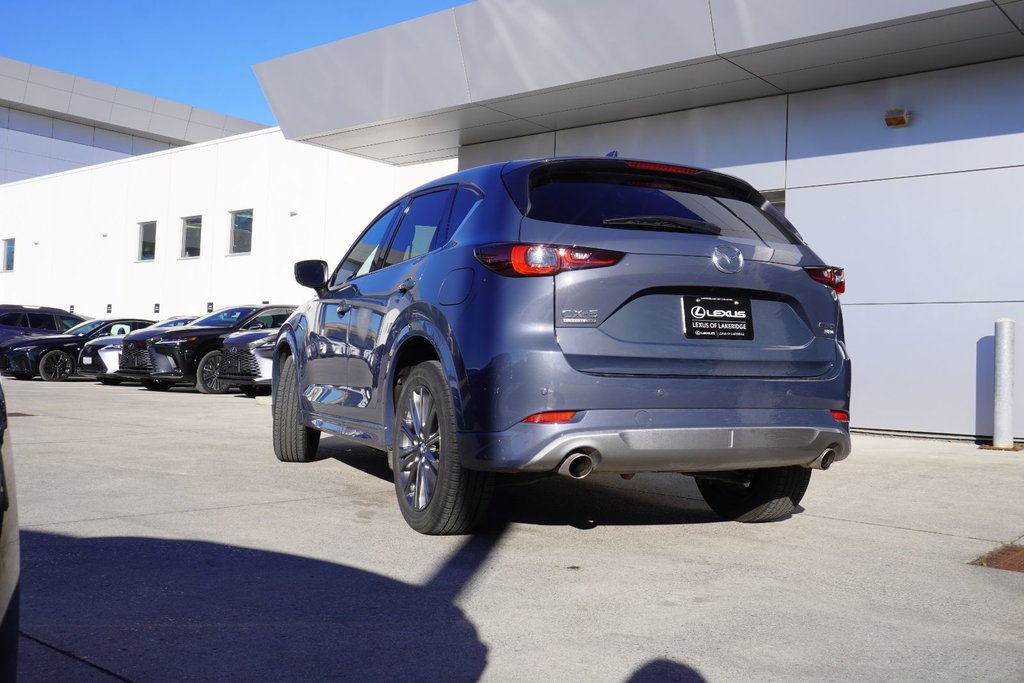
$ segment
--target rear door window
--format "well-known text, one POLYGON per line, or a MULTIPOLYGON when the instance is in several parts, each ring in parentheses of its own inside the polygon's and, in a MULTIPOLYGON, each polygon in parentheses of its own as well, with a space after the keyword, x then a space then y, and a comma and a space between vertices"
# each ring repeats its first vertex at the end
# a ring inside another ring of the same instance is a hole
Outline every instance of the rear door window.
POLYGON ((448 210, 452 194, 452 190, 444 190, 415 197, 404 215, 393 239, 386 257, 384 267, 394 265, 421 256, 437 246, 440 228, 448 210))
POLYGON ((44 313, 27 313, 29 325, 32 329, 51 330, 56 330, 57 328, 55 324, 53 315, 44 313))
POLYGON ((766 242, 799 243, 769 213, 749 202, 716 192, 713 187, 699 183, 675 182, 639 175, 602 173, 590 175, 550 175, 531 187, 527 216, 537 220, 587 226, 674 231, 762 240, 766 242))

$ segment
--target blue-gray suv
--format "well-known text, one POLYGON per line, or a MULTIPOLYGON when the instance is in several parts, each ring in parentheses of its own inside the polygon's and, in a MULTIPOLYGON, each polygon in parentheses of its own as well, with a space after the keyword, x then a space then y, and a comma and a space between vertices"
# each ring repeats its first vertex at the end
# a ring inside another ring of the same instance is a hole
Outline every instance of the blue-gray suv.
POLYGON ((321 431, 355 440, 389 453, 400 510, 411 527, 426 534, 466 533, 482 521, 497 473, 556 473, 579 479, 594 473, 676 472, 693 476, 709 507, 725 518, 754 523, 788 516, 806 491, 811 472, 848 457, 850 376, 839 298, 845 287, 844 272, 819 258, 778 210, 746 182, 710 170, 619 158, 561 158, 504 163, 466 170, 423 186, 394 202, 374 219, 332 273, 323 260, 296 263, 295 279, 318 294, 285 322, 275 347, 273 381, 273 440, 277 458, 291 463, 315 459, 321 431))

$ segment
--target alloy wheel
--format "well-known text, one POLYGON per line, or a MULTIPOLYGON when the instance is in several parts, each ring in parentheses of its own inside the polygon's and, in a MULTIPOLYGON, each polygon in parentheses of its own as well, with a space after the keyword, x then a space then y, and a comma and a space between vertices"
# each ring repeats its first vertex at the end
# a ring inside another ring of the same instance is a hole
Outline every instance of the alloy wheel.
POLYGON ((71 373, 71 363, 70 359, 66 354, 60 353, 50 353, 43 360, 43 373, 46 378, 56 380, 65 380, 71 373))
POLYGON ((425 386, 419 386, 411 392, 403 409, 399 439, 398 475, 406 504, 411 508, 418 511, 424 510, 430 502, 436 488, 439 469, 441 434, 436 405, 433 397, 425 386))

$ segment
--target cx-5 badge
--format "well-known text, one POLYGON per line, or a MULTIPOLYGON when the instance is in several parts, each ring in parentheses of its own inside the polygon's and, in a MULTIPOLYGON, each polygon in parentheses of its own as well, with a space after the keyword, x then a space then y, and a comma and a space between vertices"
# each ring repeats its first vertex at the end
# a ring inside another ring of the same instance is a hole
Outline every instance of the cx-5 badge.
POLYGON ((730 245, 717 245, 712 254, 712 261, 716 268, 720 271, 727 274, 734 274, 738 272, 742 269, 744 261, 743 256, 739 249, 730 245))

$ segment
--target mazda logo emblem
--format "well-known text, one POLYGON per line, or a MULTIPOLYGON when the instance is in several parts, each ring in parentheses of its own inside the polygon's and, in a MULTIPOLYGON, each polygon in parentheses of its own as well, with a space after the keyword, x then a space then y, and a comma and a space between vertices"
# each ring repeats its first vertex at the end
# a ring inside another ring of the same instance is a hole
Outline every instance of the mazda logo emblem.
POLYGON ((711 259, 714 265, 720 272, 728 274, 734 274, 738 272, 742 269, 744 262, 743 256, 739 249, 730 245, 717 245, 713 251, 711 259))

